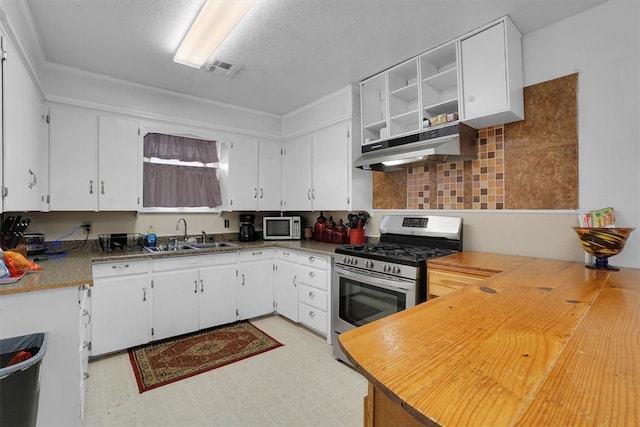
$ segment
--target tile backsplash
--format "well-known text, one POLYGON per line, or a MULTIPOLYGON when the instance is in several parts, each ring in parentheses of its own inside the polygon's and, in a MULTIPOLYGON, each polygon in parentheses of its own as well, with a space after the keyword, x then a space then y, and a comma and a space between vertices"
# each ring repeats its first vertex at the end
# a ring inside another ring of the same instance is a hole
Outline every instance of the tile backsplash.
POLYGON ((524 88, 526 120, 519 122, 479 129, 477 136, 477 158, 469 161, 439 164, 425 164, 390 173, 374 172, 373 209, 450 210, 557 209, 577 209, 578 178, 577 161, 577 73, 561 78, 524 88))

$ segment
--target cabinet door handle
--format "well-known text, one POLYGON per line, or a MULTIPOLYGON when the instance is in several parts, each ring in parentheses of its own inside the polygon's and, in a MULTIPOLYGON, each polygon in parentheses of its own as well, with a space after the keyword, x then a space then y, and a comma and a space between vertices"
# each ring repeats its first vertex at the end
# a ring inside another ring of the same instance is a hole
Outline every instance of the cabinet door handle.
POLYGON ((312 189, 311 192, 311 197, 314 201, 315 199, 315 189, 312 189))
POLYGON ((474 97, 472 96, 467 96, 466 100, 469 102, 473 102, 474 101, 474 97))
POLYGON ((125 264, 123 265, 112 265, 112 269, 124 269, 129 268, 130 265, 129 264, 125 264))
POLYGON ((91 375, 87 372, 84 372, 83 375, 83 379, 85 380, 89 378, 90 376, 91 375))
POLYGON ((308 189, 307 196, 309 201, 310 199, 311 201, 311 189, 308 189))
POLYGON ((241 285, 244 286, 245 284, 245 276, 244 274, 240 275, 242 276, 242 281, 241 285))
POLYGON ((311 291, 310 290, 308 294, 310 298, 314 298, 315 297, 315 293, 311 291))
POLYGON ((88 320, 86 324, 85 323, 85 327, 89 325, 91 322, 91 315, 89 311, 85 309, 83 309, 82 312, 82 316, 88 316, 88 320))
POLYGON ((30 169, 28 171, 32 178, 31 182, 29 184, 29 188, 32 189, 37 183, 37 177, 34 172, 30 169))
POLYGON ((195 290, 194 288, 194 293, 197 293, 198 289, 198 285, 197 280, 194 280, 195 290))
POLYGON ((90 180, 89 190, 89 194, 93 194, 93 180, 90 180))
POLYGON ((294 276, 292 281, 295 288, 296 286, 297 288, 296 280, 297 276, 294 276))
POLYGON ((260 199, 263 199, 263 192, 264 194, 263 188, 260 188, 260 199))
POLYGON ((146 293, 146 287, 144 287, 143 290, 143 302, 146 301, 147 298, 146 293))
POLYGON ((203 292, 203 279, 200 279, 201 293, 203 292))
POLYGON ((104 181, 101 181, 101 194, 104 195, 105 193, 105 188, 104 181))
POLYGON ((254 188, 254 199, 257 198, 257 188, 254 188))

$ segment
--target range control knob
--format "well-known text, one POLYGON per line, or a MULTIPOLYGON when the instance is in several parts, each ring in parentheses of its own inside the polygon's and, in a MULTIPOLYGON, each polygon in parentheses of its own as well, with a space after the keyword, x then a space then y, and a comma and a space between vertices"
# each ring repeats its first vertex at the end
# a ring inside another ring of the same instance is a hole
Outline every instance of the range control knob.
POLYGON ((400 268, 396 266, 393 266, 392 273, 395 274, 399 274, 400 272, 400 268))
POLYGON ((358 259, 356 258, 352 258, 352 262, 351 265, 355 265, 353 266, 357 265, 358 261, 358 259))
POLYGON ((348 264, 349 262, 349 257, 345 256, 343 258, 343 262, 344 264, 348 264))
POLYGON ((369 260, 366 260, 365 263, 365 267, 368 268, 373 268, 374 264, 373 261, 369 260))
POLYGON ((389 272, 391 267, 390 266, 389 264, 385 264, 383 267, 383 271, 385 272, 389 272))

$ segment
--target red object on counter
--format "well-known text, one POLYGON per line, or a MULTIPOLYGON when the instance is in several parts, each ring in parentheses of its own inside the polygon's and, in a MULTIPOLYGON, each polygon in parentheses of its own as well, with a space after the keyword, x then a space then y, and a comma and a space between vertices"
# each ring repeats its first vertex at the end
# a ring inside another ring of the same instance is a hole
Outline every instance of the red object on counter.
POLYGON ((323 240, 323 232, 327 221, 323 214, 322 210, 319 217, 318 217, 313 229, 313 240, 317 242, 322 242, 323 240))
POLYGON ((365 242, 365 240, 364 229, 360 228, 355 228, 357 229, 350 229, 349 234, 349 243, 353 245, 361 244, 365 242))
POLYGON ((332 243, 332 235, 335 227, 335 223, 333 219, 331 215, 326 223, 324 230, 323 228, 322 241, 325 243, 332 243))
POLYGON ((348 231, 346 227, 343 222, 341 218, 338 225, 334 229, 332 233, 332 243, 337 244, 343 244, 348 243, 348 231))

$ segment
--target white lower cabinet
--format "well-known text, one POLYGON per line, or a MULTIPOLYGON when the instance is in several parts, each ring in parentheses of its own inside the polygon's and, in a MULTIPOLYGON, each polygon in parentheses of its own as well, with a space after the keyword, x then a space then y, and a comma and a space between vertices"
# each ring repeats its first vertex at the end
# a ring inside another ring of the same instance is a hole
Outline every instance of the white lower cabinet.
POLYGON ((299 322, 309 327, 326 336, 328 341, 330 340, 329 325, 330 316, 329 305, 330 257, 304 253, 300 253, 299 258, 299 322))
POLYGON ((199 256, 178 257, 152 260, 153 276, 152 282, 153 294, 153 317, 152 340, 158 340, 199 330, 199 303, 200 288, 204 289, 204 280, 200 283, 200 269, 212 264, 215 256, 209 255, 199 256))
POLYGON ((147 260, 102 263, 92 264, 94 284, 92 288, 91 333, 92 337, 91 355, 95 356, 121 350, 148 342, 150 337, 150 265, 147 260))
POLYGON ((237 296, 236 275, 237 252, 214 255, 211 259, 211 262, 216 265, 199 269, 199 290, 200 292, 198 300, 199 328, 204 329, 228 323, 234 322, 237 316, 236 307, 237 296))
POLYGON ((275 257, 275 275, 274 279, 275 291, 276 311, 281 315, 295 322, 299 321, 298 312, 298 252, 289 250, 277 249, 275 257))
POLYGON ((247 319, 275 312, 274 311, 274 291, 273 268, 273 249, 257 249, 255 250, 241 251, 238 256, 238 320, 247 319))

